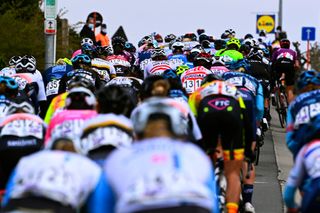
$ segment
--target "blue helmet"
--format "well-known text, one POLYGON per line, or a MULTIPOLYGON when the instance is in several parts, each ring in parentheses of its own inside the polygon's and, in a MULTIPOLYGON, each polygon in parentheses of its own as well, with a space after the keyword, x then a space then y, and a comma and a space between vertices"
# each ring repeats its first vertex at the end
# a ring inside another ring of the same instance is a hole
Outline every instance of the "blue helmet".
POLYGON ((313 77, 311 81, 311 83, 315 85, 316 86, 320 86, 320 73, 317 73, 316 76, 313 77))
POLYGON ((93 57, 93 54, 95 50, 95 46, 93 45, 91 45, 86 43, 82 45, 81 48, 82 54, 85 54, 89 56, 89 57, 93 57))
POLYGON ((78 54, 80 55, 76 55, 73 59, 72 57, 71 61, 73 65, 74 69, 79 69, 82 67, 79 65, 84 65, 91 66, 91 59, 88 55, 84 54, 78 54))
POLYGON ((304 88, 308 85, 311 84, 312 79, 318 74, 317 71, 313 70, 308 70, 303 72, 299 75, 299 77, 297 83, 297 89, 300 90, 304 88))

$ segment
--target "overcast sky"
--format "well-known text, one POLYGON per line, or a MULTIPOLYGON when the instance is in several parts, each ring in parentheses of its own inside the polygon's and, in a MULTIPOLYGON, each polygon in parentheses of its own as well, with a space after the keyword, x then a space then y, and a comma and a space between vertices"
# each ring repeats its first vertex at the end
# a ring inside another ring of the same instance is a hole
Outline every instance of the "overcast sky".
MULTIPOLYGON (((85 21, 88 14, 94 11, 101 13, 108 28, 109 35, 113 35, 116 29, 122 24, 130 41, 135 44, 142 36, 155 32, 165 35, 170 33, 179 34, 183 34, 187 32, 194 32, 199 28, 204 28, 208 34, 219 37, 224 30, 228 28, 233 28, 236 32, 238 37, 242 37, 247 33, 255 33, 256 14, 277 14, 278 10, 278 0, 175 0, 160 0, 156 1, 150 0, 57 0, 58 4, 58 8, 64 8, 68 11, 63 17, 68 18, 70 24, 74 24, 80 21, 85 21)), ((317 27, 317 40, 320 40, 320 0, 283 0, 283 29, 288 32, 289 39, 296 41, 301 40, 301 28, 304 26, 313 26, 317 27)))

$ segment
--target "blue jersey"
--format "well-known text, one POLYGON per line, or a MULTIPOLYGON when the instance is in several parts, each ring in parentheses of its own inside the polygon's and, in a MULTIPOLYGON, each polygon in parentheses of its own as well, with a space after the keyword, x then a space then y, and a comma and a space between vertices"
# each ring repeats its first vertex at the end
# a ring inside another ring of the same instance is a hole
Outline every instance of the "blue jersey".
POLYGON ((264 102, 263 89, 261 83, 255 78, 247 74, 239 72, 227 72, 223 73, 222 78, 228 82, 233 84, 237 87, 241 88, 245 88, 250 91, 253 96, 254 98, 255 96, 255 102, 256 120, 259 121, 263 118, 264 110, 264 102))
POLYGON ((169 61, 171 59, 178 59, 182 60, 185 65, 187 62, 187 57, 183 54, 178 54, 176 55, 172 55, 168 56, 169 61))
POLYGON ((313 91, 307 92, 299 95, 289 106, 287 114, 287 129, 286 140, 288 147, 295 157, 302 146, 310 141, 316 134, 320 128, 320 122, 319 124, 320 118, 320 90, 315 90, 313 91))
POLYGON ((53 66, 49 68, 45 71, 45 73, 43 77, 44 83, 45 85, 52 80, 57 80, 61 79, 64 74, 68 72, 73 70, 73 67, 70 65, 56 65, 58 66, 53 66))

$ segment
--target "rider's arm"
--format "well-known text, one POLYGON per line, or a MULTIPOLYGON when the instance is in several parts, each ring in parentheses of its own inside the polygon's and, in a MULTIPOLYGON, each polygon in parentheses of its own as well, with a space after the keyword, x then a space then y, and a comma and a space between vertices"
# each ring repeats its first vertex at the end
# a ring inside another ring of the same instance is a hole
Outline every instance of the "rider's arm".
POLYGON ((7 205, 10 199, 11 194, 14 186, 14 179, 16 175, 16 169, 14 169, 7 183, 6 188, 6 192, 2 201, 1 206, 4 207, 7 205))
POLYGON ((259 121, 263 118, 264 112, 264 103, 263 88, 260 82, 258 85, 258 86, 256 98, 256 115, 257 121, 259 121))
POLYGON ((286 124, 287 122, 286 133, 286 142, 289 149, 293 154, 297 153, 299 146, 299 145, 294 139, 294 118, 291 112, 292 112, 292 110, 290 106, 289 107, 287 113, 287 119, 286 124))
POLYGON ((107 181, 104 173, 102 173, 99 181, 94 191, 92 192, 87 201, 87 211, 93 213, 97 213, 114 212, 115 205, 115 201, 116 202, 114 193, 111 187, 107 181))
POLYGON ((213 173, 214 169, 213 167, 211 170, 211 174, 207 182, 207 185, 210 190, 212 194, 213 207, 211 212, 214 213, 220 212, 219 207, 218 194, 216 186, 215 177, 213 173))
POLYGON ((283 195, 285 203, 288 208, 296 208, 297 206, 294 201, 296 189, 300 186, 303 180, 305 174, 304 159, 304 149, 301 149, 296 159, 294 166, 290 172, 290 174, 288 178, 286 186, 285 185, 284 195, 283 195))

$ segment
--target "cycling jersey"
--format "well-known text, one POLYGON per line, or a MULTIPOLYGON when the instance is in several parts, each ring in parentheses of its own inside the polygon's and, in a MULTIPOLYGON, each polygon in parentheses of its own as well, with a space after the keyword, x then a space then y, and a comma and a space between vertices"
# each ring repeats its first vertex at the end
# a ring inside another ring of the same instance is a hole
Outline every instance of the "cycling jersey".
POLYGON ((133 138, 132 131, 133 129, 131 121, 126 117, 122 115, 118 115, 111 113, 109 114, 100 114, 94 117, 89 120, 83 125, 81 137, 79 147, 82 153, 86 155, 91 151, 99 148, 103 146, 112 146, 118 148, 128 147, 131 145, 133 138))
POLYGON ((130 71, 131 65, 130 61, 126 55, 112 55, 107 57, 107 61, 108 61, 114 66, 116 73, 117 76, 122 76, 126 74, 130 71))
POLYGON ((106 83, 107 82, 111 79, 109 78, 113 78, 117 75, 116 74, 115 68, 111 62, 104 60, 100 58, 93 58, 91 62, 92 69, 98 73, 100 77, 100 79, 106 83))
POLYGON ((144 78, 146 78, 151 75, 162 75, 162 73, 166 70, 171 69, 175 70, 178 66, 182 65, 184 63, 179 59, 174 59, 170 60, 166 60, 156 61, 151 60, 146 66, 144 70, 144 78))
POLYGON ((70 65, 57 65, 52 67, 51 67, 46 70, 44 76, 44 82, 46 89, 46 95, 49 103, 56 95, 60 94, 59 93, 59 90, 60 80, 63 76, 65 74, 72 71, 73 69, 74 68, 70 65))
MULTIPOLYGON (((7 187, 7 192, 4 199, 3 206, 6 208, 10 208, 10 204, 17 200, 22 200, 26 198, 34 196, 47 198, 51 200, 59 202, 62 206, 71 206, 75 211, 79 211, 84 204, 88 204, 88 212, 99 212, 98 207, 100 211, 106 212, 105 195, 106 188, 105 177, 102 175, 101 170, 95 163, 83 156, 69 152, 57 151, 53 151, 45 150, 23 158, 18 164, 13 174, 7 187)), ((15 210, 15 208, 19 209, 20 206, 15 206, 11 209, 15 210)))
POLYGON ((18 113, 7 116, 1 120, 0 125, 0 187, 2 190, 5 186, 12 171, 17 163, 21 157, 28 155, 34 152, 38 151, 42 148, 45 134, 46 126, 42 119, 35 115, 22 113, 18 113))
POLYGON ((50 148, 52 144, 51 143, 55 140, 61 138, 66 138, 75 139, 79 138, 81 133, 82 127, 84 125, 85 121, 96 115, 96 111, 92 110, 63 110, 55 115, 51 120, 48 126, 48 127, 45 138, 45 142, 47 147, 50 148))
POLYGON ((240 51, 234 50, 230 50, 224 49, 224 50, 216 52, 215 56, 222 56, 229 57, 232 61, 236 61, 240 60, 244 58, 242 54, 243 53, 238 52, 240 51))
MULTIPOLYGON (((209 159, 204 152, 194 145, 186 142, 182 142, 167 138, 154 138, 143 140, 133 144, 131 149, 120 149, 113 152, 106 161, 105 168, 108 184, 109 182, 115 199, 117 197, 115 211, 121 213, 142 211, 172 207, 177 207, 183 205, 192 205, 199 206, 214 212, 219 212, 212 166, 209 159)), ((113 212, 111 208, 109 212, 113 212)))
POLYGON ((174 59, 178 59, 182 61, 184 65, 186 62, 187 64, 187 59, 186 55, 182 54, 172 54, 174 55, 169 55, 168 58, 169 60, 174 59))
POLYGON ((44 120, 46 124, 50 124, 48 123, 52 120, 51 119, 55 114, 56 113, 60 112, 65 106, 65 101, 68 94, 69 93, 65 92, 57 96, 52 100, 46 113, 45 118, 44 120))
POLYGON ((301 186, 306 177, 311 180, 311 182, 307 189, 304 189, 304 195, 302 199, 302 204, 301 211, 305 213, 310 212, 315 212, 319 211, 319 207, 320 205, 316 198, 319 194, 320 166, 320 140, 315 140, 307 144, 302 147, 298 154, 294 165, 290 172, 285 189, 284 194, 284 200, 287 207, 292 208, 297 208, 294 201, 296 189, 301 186))
POLYGON ((262 86, 257 79, 247 74, 239 72, 227 72, 222 75, 222 77, 225 81, 234 85, 237 87, 241 88, 245 88, 250 91, 253 97, 255 97, 255 102, 256 120, 259 121, 263 118, 264 112, 264 101, 263 90, 262 86))
POLYGON ((16 71, 14 67, 6 67, 1 70, 0 71, 0 76, 5 76, 10 77, 15 74, 16 74, 16 71))
POLYGON ((201 85, 202 80, 209 74, 212 74, 212 72, 204 67, 202 66, 198 66, 184 72, 181 76, 181 81, 183 86, 186 90, 186 91, 189 95, 191 94, 198 89, 201 85))
POLYGON ((315 90, 309 92, 303 93, 296 97, 296 99, 290 103, 287 113, 287 126, 286 130, 287 132, 286 137, 286 141, 289 149, 295 156, 303 145, 309 142, 312 138, 316 136, 320 127, 318 123, 320 118, 320 90, 315 90))
POLYGON ((212 73, 220 77, 222 77, 222 75, 226 72, 230 71, 227 67, 223 66, 213 66, 209 69, 213 72, 212 73))

